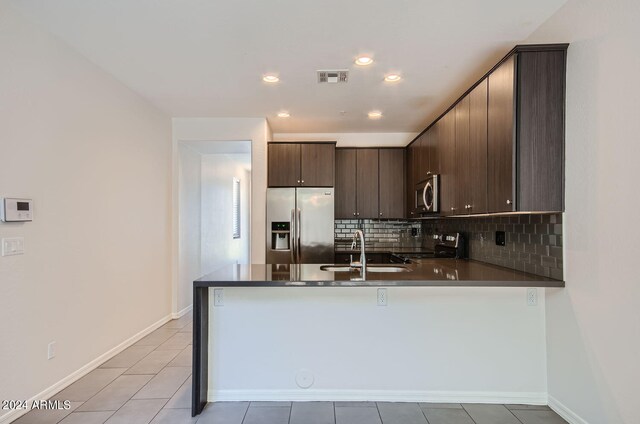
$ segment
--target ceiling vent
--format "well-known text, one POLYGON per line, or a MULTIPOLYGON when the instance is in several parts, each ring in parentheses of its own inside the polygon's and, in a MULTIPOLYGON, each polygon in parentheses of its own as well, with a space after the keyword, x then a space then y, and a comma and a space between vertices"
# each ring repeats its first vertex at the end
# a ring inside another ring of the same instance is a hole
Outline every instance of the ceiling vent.
POLYGON ((317 70, 318 83, 346 83, 348 80, 348 70, 317 70))

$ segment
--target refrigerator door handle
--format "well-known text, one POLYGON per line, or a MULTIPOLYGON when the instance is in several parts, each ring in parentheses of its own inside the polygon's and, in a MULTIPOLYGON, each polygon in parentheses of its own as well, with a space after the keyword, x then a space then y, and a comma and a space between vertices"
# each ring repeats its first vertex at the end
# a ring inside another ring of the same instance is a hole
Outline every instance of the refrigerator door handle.
POLYGON ((291 264, 296 263, 296 218, 295 209, 291 209, 290 214, 291 214, 290 219, 290 246, 289 246, 291 258, 291 264))
POLYGON ((296 220, 296 226, 297 224, 296 233, 296 263, 300 263, 301 259, 300 244, 300 236, 301 216, 301 212, 300 208, 296 208, 297 213, 296 220))

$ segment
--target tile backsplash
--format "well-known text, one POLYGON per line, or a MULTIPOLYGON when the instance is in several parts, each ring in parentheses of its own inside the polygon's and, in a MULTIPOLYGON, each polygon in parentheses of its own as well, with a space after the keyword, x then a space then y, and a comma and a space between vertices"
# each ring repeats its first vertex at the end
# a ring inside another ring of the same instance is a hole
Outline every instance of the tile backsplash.
MULTIPOLYGON (((422 221, 422 230, 425 236, 438 233, 449 232, 460 232, 466 237, 467 257, 472 259, 555 279, 563 280, 563 237, 562 214, 525 214, 523 215, 469 218, 450 218, 422 221), (505 246, 498 246, 495 242, 496 231, 504 231, 506 238, 505 246)), ((425 247, 429 247, 430 239, 425 237, 425 247)))
POLYGON ((350 251, 350 249, 355 229, 363 229, 365 236, 365 245, 367 250, 372 251, 417 250, 422 249, 422 244, 421 223, 418 221, 394 220, 371 220, 365 219, 361 220, 335 220, 335 251, 350 251))
POLYGON ((366 234, 366 249, 373 252, 395 251, 428 250, 433 249, 433 240, 429 235, 447 232, 461 232, 466 240, 466 254, 468 258, 530 273, 563 280, 563 253, 562 214, 524 214, 522 215, 463 218, 444 218, 424 220, 335 220, 335 248, 336 252, 349 251, 355 229, 362 228, 366 234), (496 231, 505 231, 505 246, 498 246, 495 242, 496 231))

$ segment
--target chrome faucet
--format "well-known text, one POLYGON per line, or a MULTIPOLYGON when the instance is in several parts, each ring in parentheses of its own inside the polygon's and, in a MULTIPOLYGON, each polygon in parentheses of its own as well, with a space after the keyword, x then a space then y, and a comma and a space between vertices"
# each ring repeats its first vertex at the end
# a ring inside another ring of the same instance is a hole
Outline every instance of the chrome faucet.
POLYGON ((360 245, 361 249, 360 256, 360 261, 354 261, 351 255, 350 268, 360 269, 362 280, 366 279, 366 263, 365 242, 365 238, 364 234, 362 230, 356 230, 353 235, 353 239, 351 247, 352 251, 356 249, 358 237, 360 240, 360 245))

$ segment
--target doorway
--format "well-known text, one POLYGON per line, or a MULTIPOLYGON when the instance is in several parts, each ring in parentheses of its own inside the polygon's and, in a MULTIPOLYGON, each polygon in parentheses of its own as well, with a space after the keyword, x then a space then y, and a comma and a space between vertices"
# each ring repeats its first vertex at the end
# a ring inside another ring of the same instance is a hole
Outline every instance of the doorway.
POLYGON ((251 207, 251 141, 179 141, 178 146, 178 267, 177 310, 181 311, 190 306, 192 299, 192 283, 196 279, 226 265, 251 263, 250 251, 251 235, 250 219, 251 207))

